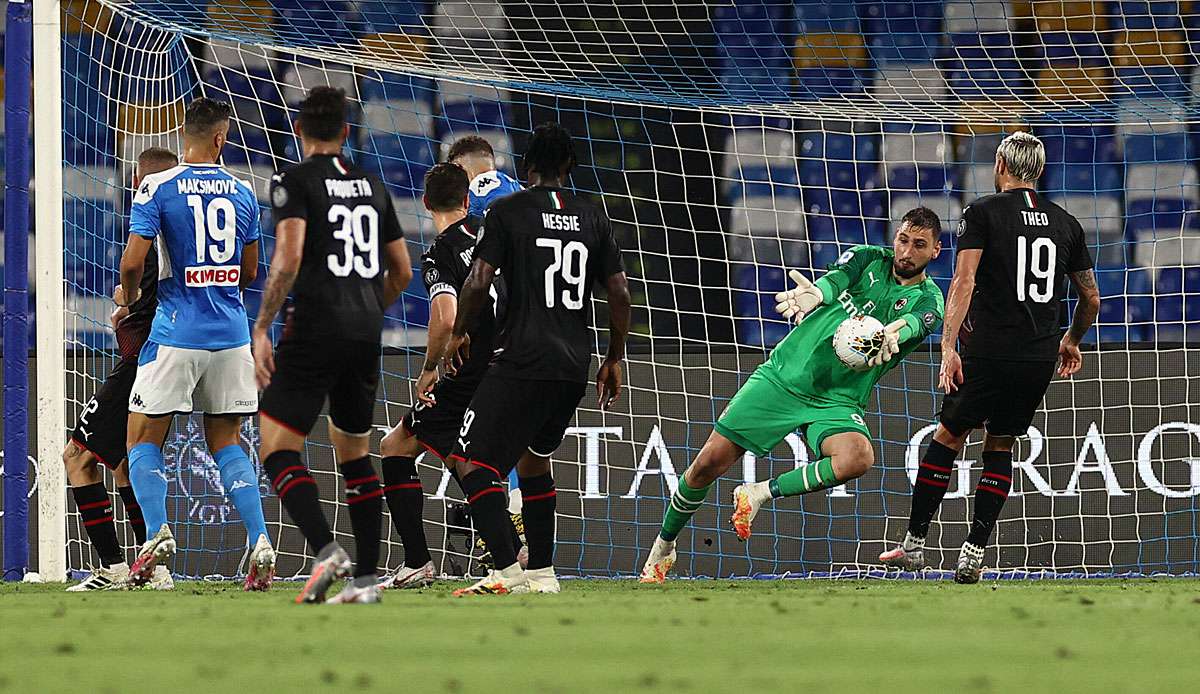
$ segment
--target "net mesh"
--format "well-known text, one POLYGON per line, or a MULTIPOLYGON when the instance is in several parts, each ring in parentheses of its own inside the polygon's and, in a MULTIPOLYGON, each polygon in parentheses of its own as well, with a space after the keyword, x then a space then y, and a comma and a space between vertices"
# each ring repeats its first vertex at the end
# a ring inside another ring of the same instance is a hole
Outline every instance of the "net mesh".
MULTIPOLYGON (((964 204, 992 191, 992 158, 1004 133, 1030 129, 1046 142, 1047 166, 1039 187, 1082 221, 1094 256, 1104 304, 1081 375, 1055 384, 1017 456, 1018 473, 986 564, 1020 572, 1179 573, 1199 571, 1200 365, 1193 345, 1200 336, 1200 204, 1195 154, 1194 45, 1200 10, 1187 2, 448 2, 264 0, 63 1, 65 232, 69 421, 76 415, 114 363, 109 299, 124 238, 133 160, 149 144, 177 148, 183 105, 199 94, 229 100, 236 111, 223 163, 263 194, 272 171, 299 156, 290 123, 304 90, 323 83, 344 88, 354 103, 348 154, 386 179, 416 260, 436 235, 419 201, 422 174, 464 133, 488 137, 510 174, 534 124, 559 119, 576 134, 580 162, 571 183, 605 207, 623 251, 635 303, 627 395, 614 413, 600 413, 587 398, 553 464, 559 488, 558 569, 566 573, 613 575, 634 572, 656 534, 665 501, 729 398, 789 327, 775 317, 772 297, 793 267, 815 275, 853 244, 889 242, 893 222, 915 205, 929 206, 944 220, 944 251, 929 270, 944 290, 952 270, 953 234, 964 204)), ((679 572, 695 575, 843 574, 868 570, 880 549, 903 534, 918 453, 936 418, 936 351, 925 350, 887 376, 867 412, 879 463, 844 489, 780 503, 756 521, 756 536, 743 546, 726 529, 729 493, 736 481, 777 475, 810 456, 799 434, 791 436, 766 460, 749 456, 719 484, 680 541, 679 572)), ((198 420, 180 418, 167 444, 172 519, 181 542, 175 572, 197 576, 238 574, 244 535, 203 444, 198 420)), ((418 279, 388 313, 377 425, 395 426, 408 408, 428 317, 428 300, 418 279)), ((455 488, 428 455, 420 464, 431 545, 441 571, 458 575, 478 568, 455 488)), ((969 493, 979 473, 979 442, 968 445, 928 546, 949 563, 966 533, 969 493)), ((318 427, 305 452, 339 540, 353 545, 328 441, 318 427)), ((264 507, 287 574, 302 572, 308 551, 262 479, 264 507)), ((68 565, 79 570, 93 559, 72 505, 68 565)), ((392 532, 382 559, 394 569, 404 554, 392 532)), ((263 211, 264 260, 272 254, 270 214, 263 211)), ((245 296, 252 317, 261 298, 262 278, 245 296)), ((248 422, 243 441, 253 451, 256 432, 248 422)))

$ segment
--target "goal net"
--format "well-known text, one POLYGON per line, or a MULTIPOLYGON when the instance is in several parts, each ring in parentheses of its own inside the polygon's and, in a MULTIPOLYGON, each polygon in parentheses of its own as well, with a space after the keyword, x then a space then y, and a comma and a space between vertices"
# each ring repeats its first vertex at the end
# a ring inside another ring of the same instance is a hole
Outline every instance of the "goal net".
MULTIPOLYGON (((534 125, 559 120, 576 134, 579 162, 570 184, 605 207, 621 245, 635 303, 625 395, 614 412, 603 413, 586 397, 552 465, 559 490, 557 568, 567 575, 630 575, 648 553, 670 494, 728 400, 790 327, 774 314, 772 297, 793 267, 812 277, 856 243, 888 244, 897 220, 915 205, 931 207, 943 220, 943 252, 928 270, 945 291, 953 266, 954 234, 963 206, 993 190, 992 161, 1003 134, 1026 128, 1043 139, 1049 159, 1039 188, 1081 220, 1095 259, 1104 304, 1079 376, 1052 384, 1041 413, 1016 452, 1013 489, 985 563, 1009 575, 1114 575, 1200 571, 1200 353, 1200 198, 1195 147, 1194 48, 1200 12, 1191 2, 646 2, 411 2, 399 0, 63 0, 62 11, 66 431, 114 363, 109 300, 126 231, 133 160, 148 145, 177 148, 184 103, 200 94, 229 101, 236 113, 222 162, 263 196, 273 170, 300 157, 290 124, 305 89, 327 84, 343 88, 354 102, 348 154, 388 182, 415 261, 437 234, 420 202, 423 173, 463 134, 481 134, 497 148, 499 167, 519 176, 519 156, 534 125)), ((938 407, 936 338, 884 379, 867 412, 879 462, 868 474, 841 489, 777 503, 758 517, 751 542, 740 544, 727 527, 733 485, 779 474, 812 456, 799 431, 764 460, 749 455, 721 481, 680 539, 680 575, 870 575, 880 549, 903 536, 919 451, 930 439, 938 407)), ((173 570, 187 576, 237 576, 244 551, 244 532, 222 488, 196 418, 179 417, 166 445, 172 520, 181 550, 173 570)), ((381 431, 397 424, 412 401, 412 382, 423 352, 429 303, 418 278, 388 312, 376 424, 381 431)), ((428 455, 419 464, 426 495, 426 526, 439 570, 455 576, 478 571, 477 550, 455 486, 428 455)), ((966 533, 981 444, 973 438, 961 458, 928 545, 934 566, 949 567, 966 533)), ((322 424, 304 451, 339 541, 353 546, 343 493, 322 424)), ((310 552, 262 477, 260 484, 284 576, 304 572, 310 552)), ((77 510, 69 502, 67 561, 75 571, 94 561, 77 510)), ((383 562, 395 569, 404 554, 387 516, 383 562)), ((272 253, 272 219, 263 206, 264 264, 272 253)), ((260 304, 262 279, 245 296, 252 317, 260 304)), ((257 465, 254 423, 242 435, 257 465)), ((598 325, 605 325, 604 301, 593 301, 598 325)), ((595 354, 603 354, 606 335, 597 330, 595 354)))

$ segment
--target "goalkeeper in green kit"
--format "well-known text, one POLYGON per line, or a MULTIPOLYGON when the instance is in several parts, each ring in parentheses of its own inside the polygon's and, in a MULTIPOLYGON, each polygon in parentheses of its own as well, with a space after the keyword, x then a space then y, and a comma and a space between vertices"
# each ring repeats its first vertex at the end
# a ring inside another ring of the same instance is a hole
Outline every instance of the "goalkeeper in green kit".
POLYGON ((874 464, 874 453, 862 411, 879 379, 940 325, 945 304, 939 288, 925 275, 925 268, 940 252, 941 223, 935 212, 921 206, 904 214, 891 249, 864 245, 847 250, 815 284, 792 270, 797 287, 776 295, 777 311, 798 324, 738 391, 721 416, 707 442, 682 477, 665 513, 661 531, 642 570, 641 583, 662 583, 676 560, 675 538, 701 505, 713 483, 747 452, 765 456, 790 433, 800 429, 819 459, 765 482, 739 485, 733 492, 735 508, 731 520, 740 540, 751 536, 751 524, 760 507, 770 499, 804 494, 834 487, 863 475, 874 464), (832 336, 844 320, 865 315, 875 317, 884 327, 867 342, 867 370, 852 371, 835 356, 832 336))

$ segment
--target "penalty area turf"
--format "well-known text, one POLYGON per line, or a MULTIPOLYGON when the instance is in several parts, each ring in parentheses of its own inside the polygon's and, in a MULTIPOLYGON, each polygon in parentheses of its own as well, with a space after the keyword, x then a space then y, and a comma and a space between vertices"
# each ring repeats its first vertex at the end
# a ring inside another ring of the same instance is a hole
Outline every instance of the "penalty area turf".
POLYGON ((1193 690, 1200 675, 1200 581, 1185 579, 986 581, 971 587, 948 582, 812 580, 761 581, 677 580, 662 586, 641 586, 630 580, 563 581, 563 594, 453 599, 448 592, 464 583, 441 582, 421 591, 387 591, 380 605, 304 606, 291 603, 300 584, 282 581, 268 594, 246 594, 234 583, 180 582, 174 592, 64 593, 61 585, 0 585, 0 612, 9 647, 0 650, 0 692, 226 692, 230 691, 505 692, 863 692, 923 690, 985 692, 1179 692, 1193 690))

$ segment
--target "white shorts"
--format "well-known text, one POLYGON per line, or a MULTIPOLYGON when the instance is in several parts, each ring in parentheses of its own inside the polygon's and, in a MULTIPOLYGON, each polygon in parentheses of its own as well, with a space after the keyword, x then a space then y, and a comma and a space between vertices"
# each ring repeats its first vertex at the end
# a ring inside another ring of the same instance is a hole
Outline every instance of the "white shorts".
POLYGON ((252 415, 258 411, 258 396, 254 373, 254 363, 249 345, 214 351, 174 347, 148 342, 142 350, 129 402, 129 412, 151 415, 198 412, 211 415, 252 415))

